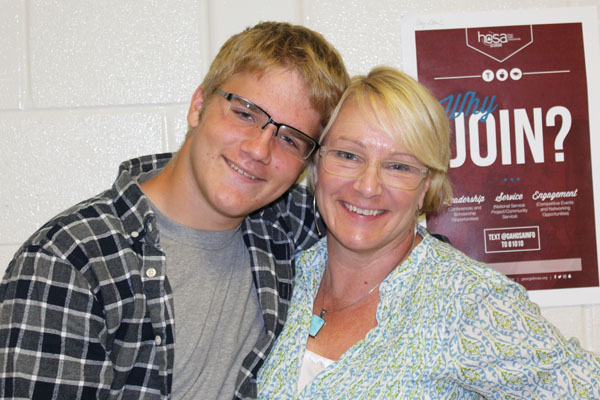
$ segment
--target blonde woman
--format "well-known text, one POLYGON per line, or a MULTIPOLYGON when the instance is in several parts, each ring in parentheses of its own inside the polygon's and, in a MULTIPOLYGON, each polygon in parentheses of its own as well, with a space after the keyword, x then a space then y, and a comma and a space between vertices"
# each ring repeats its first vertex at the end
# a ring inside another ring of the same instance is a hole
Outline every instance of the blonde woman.
POLYGON ((450 154, 448 121, 438 101, 425 88, 406 75, 392 68, 378 67, 367 76, 356 77, 346 91, 320 139, 320 149, 311 172, 317 204, 328 230, 325 238, 298 257, 294 292, 286 325, 258 376, 259 398, 290 399, 600 399, 600 359, 580 348, 576 341, 565 341, 558 331, 540 315, 538 306, 529 301, 525 289, 487 266, 473 260, 446 243, 439 241, 416 223, 419 212, 437 213, 452 197, 447 172, 450 154))

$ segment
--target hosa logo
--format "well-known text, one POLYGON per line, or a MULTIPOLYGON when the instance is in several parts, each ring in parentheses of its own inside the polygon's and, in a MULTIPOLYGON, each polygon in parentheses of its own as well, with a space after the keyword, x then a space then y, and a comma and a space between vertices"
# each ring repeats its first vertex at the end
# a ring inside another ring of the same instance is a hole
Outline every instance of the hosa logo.
POLYGON ((499 26, 481 27, 465 28, 466 46, 478 52, 499 62, 503 62, 533 43, 533 25, 521 25, 517 26, 499 26))
MULTIPOLYGON (((478 42, 491 47, 500 47, 504 44, 509 43, 509 34, 503 33, 489 33, 485 34, 477 31, 477 36, 478 42)), ((510 39, 515 40, 512 38, 512 34, 510 34, 510 39)))

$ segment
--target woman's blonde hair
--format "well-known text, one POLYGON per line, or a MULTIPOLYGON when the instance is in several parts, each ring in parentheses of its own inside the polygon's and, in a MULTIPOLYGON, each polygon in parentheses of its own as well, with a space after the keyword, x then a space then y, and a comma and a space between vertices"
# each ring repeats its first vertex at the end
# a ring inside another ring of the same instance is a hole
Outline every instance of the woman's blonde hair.
POLYGON ((275 68, 287 68, 299 72, 303 79, 309 94, 309 100, 313 108, 321 114, 321 126, 325 126, 342 93, 349 83, 350 79, 340 55, 337 51, 322 35, 303 26, 280 22, 262 22, 233 36, 226 41, 213 61, 202 83, 204 97, 209 98, 219 88, 236 74, 244 72, 263 74, 275 68))
MULTIPOLYGON (((445 206, 451 204, 452 188, 447 174, 450 160, 450 131, 449 122, 444 109, 428 89, 406 74, 391 67, 380 66, 371 70, 367 76, 362 75, 354 77, 335 108, 327 125, 320 136, 319 143, 323 143, 345 103, 351 99, 356 102, 364 115, 390 135, 390 137, 405 147, 423 164, 429 168, 430 185, 425 195, 423 205, 420 211, 430 214, 436 214, 445 206)), ((312 185, 312 170, 318 160, 318 155, 309 168, 308 182, 312 185)))

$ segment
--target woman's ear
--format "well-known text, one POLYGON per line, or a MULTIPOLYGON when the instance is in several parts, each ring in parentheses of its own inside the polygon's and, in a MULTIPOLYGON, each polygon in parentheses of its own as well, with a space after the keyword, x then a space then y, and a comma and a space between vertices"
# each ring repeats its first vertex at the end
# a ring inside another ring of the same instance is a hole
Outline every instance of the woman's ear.
POLYGON ((203 90, 202 86, 198 86, 193 95, 191 101, 187 116, 188 124, 190 128, 196 128, 199 124, 200 116, 202 108, 204 101, 203 90))
POLYGON ((431 182, 431 177, 429 176, 427 176, 422 186, 419 201, 419 209, 422 209, 424 200, 424 198, 430 186, 431 182))

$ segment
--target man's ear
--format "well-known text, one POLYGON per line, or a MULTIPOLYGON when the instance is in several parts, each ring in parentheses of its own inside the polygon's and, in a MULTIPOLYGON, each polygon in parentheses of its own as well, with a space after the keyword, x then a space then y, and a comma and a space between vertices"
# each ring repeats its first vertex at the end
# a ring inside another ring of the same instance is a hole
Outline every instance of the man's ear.
POLYGON ((190 128, 196 128, 199 124, 200 116, 202 108, 204 101, 203 90, 202 86, 198 86, 193 95, 191 101, 187 116, 188 124, 190 128))

